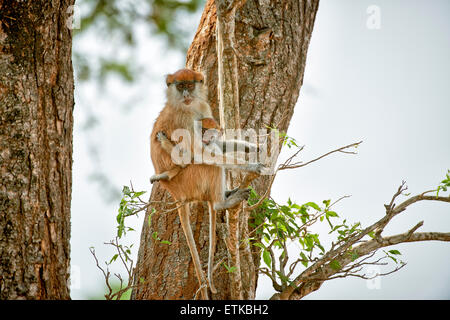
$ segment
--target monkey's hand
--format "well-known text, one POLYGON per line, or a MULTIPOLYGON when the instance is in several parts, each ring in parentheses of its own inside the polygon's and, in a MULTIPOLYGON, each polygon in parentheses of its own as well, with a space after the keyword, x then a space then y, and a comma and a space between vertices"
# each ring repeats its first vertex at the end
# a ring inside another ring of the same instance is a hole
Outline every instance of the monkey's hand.
POLYGON ((152 184, 157 181, 164 180, 169 180, 169 175, 167 173, 164 173, 160 174, 156 174, 150 177, 150 183, 152 184))
POLYGON ((163 131, 159 131, 158 133, 157 131, 156 138, 157 138, 159 142, 169 141, 169 140, 166 135, 163 131))

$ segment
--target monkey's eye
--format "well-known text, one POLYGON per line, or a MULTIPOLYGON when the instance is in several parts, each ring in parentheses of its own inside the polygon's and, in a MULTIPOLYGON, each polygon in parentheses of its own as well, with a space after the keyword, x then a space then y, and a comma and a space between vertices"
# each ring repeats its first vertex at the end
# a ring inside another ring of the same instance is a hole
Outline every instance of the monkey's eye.
POLYGON ((185 91, 183 90, 193 91, 195 88, 195 83, 193 82, 180 82, 176 84, 176 87, 178 91, 185 91))

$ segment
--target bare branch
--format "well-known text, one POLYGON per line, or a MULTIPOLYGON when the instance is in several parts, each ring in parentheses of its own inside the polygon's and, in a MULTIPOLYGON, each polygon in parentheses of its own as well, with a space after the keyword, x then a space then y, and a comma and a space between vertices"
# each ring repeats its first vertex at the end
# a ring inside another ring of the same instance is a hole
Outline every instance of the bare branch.
MULTIPOLYGON (((275 172, 272 176, 269 185, 264 194, 254 205, 250 206, 245 209, 247 211, 251 211, 257 209, 263 202, 265 200, 269 197, 273 183, 275 179, 278 172, 282 170, 300 168, 317 161, 323 158, 336 152, 342 152, 346 153, 355 154, 355 152, 344 152, 344 150, 352 147, 356 147, 362 143, 362 141, 357 142, 348 145, 334 150, 320 156, 316 158, 305 163, 298 162, 292 163, 293 159, 304 149, 304 146, 301 147, 283 163, 279 165, 275 172)), ((248 183, 245 187, 246 187, 250 184, 248 183)))
POLYGON ((355 152, 349 152, 344 150, 346 149, 359 146, 363 141, 358 141, 360 142, 353 143, 343 147, 334 150, 320 156, 314 159, 302 164, 294 165, 290 165, 282 166, 279 170, 293 169, 303 167, 309 164, 317 161, 327 156, 337 152, 355 154, 355 152))

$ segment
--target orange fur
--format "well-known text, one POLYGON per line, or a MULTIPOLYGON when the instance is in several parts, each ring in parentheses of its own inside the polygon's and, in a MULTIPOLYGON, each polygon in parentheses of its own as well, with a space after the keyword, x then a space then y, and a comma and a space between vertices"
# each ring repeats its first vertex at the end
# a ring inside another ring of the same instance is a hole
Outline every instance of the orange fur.
POLYGON ((167 85, 171 84, 175 81, 197 81, 199 82, 204 80, 204 78, 202 74, 188 69, 182 69, 172 74, 168 75, 166 79, 166 83, 167 85))
POLYGON ((215 120, 214 118, 203 118, 202 121, 202 128, 207 129, 216 129, 220 130, 220 128, 218 124, 215 120))

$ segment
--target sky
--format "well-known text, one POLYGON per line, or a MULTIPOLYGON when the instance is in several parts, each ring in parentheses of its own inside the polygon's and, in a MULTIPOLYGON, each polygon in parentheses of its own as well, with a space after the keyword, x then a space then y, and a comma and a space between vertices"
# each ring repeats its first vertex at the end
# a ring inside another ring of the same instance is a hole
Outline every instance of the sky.
MULTIPOLYGON (((381 1, 321 0, 308 53, 304 81, 288 133, 305 147, 300 160, 306 161, 342 146, 362 140, 357 155, 336 154, 300 169, 279 172, 272 189, 272 197, 283 204, 290 197, 299 203, 352 196, 336 204, 335 210, 349 221, 367 226, 382 218, 385 213, 383 204, 388 203, 404 179, 412 195, 436 188, 450 167, 450 62, 450 4, 447 0, 423 1, 381 1)), ((143 74, 132 87, 112 77, 104 88, 92 83, 77 83, 75 112, 71 250, 72 280, 71 294, 73 299, 101 298, 104 279, 88 249, 94 246, 100 262, 111 259, 113 252, 104 243, 114 238, 118 200, 113 196, 131 181, 136 190, 152 190, 148 178, 154 173, 149 154, 149 136, 154 120, 164 105, 164 75, 184 67, 184 55, 166 47, 163 41, 143 30, 138 30, 139 44, 132 58, 145 67, 143 74), (98 170, 106 174, 110 187, 101 186, 91 175, 98 170), (101 120, 91 130, 84 130, 91 113, 101 120), (90 110, 82 107, 89 104, 90 110)), ((401 260, 408 263, 403 269, 387 276, 370 280, 355 278, 338 279, 325 282, 319 290, 309 295, 304 299, 450 299, 450 243, 422 242, 397 245, 388 249, 397 249, 402 253, 401 260)), ((418 231, 450 232, 450 207, 446 203, 422 202, 413 205, 394 219, 385 230, 385 235, 404 233, 423 219, 424 225, 418 231)), ((95 33, 74 40, 74 47, 87 51, 106 50, 95 33)), ((137 253, 144 214, 129 223, 136 231, 127 234, 127 244, 135 243, 133 254, 137 253)), ((266 276, 260 276, 257 292, 257 299, 267 299, 275 292, 266 276)), ((201 13, 185 21, 194 34, 201 13)), ((377 269, 366 269, 367 273, 393 270, 391 265, 377 269)), ((322 240, 329 240, 326 228, 317 228, 322 240)), ((293 243, 289 248, 293 256, 299 249, 293 243)), ((281 160, 289 155, 289 149, 280 155, 281 160)), ((122 55, 120 48, 111 54, 122 55)), ((124 270, 111 268, 117 272, 124 270)))

